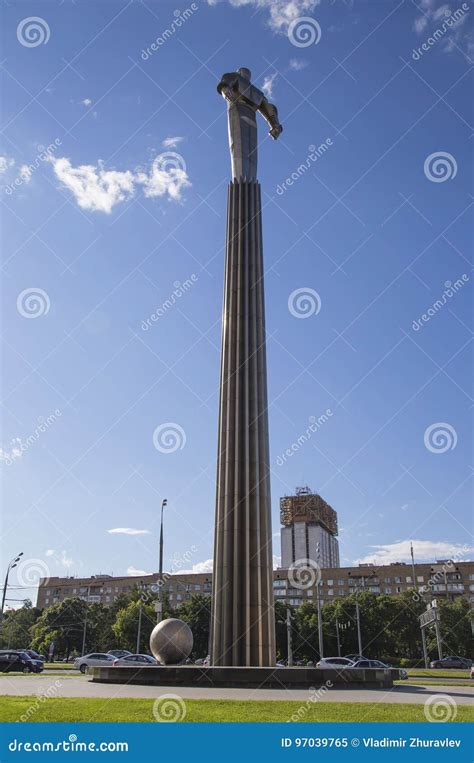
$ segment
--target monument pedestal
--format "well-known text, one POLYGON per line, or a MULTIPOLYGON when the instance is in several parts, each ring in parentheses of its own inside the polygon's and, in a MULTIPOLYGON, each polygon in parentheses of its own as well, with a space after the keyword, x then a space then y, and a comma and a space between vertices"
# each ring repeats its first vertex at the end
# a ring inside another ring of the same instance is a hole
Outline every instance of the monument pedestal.
POLYGON ((260 185, 256 180, 238 180, 229 184, 222 343, 215 538, 213 579, 211 664, 215 666, 275 666, 275 633, 273 599, 271 515, 269 471, 269 453, 262 241, 260 185))

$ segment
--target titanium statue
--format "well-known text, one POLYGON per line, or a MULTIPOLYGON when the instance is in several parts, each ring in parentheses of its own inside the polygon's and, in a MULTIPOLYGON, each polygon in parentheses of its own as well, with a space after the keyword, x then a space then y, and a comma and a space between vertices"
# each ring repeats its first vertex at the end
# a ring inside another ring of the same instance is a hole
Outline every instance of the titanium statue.
POLYGON ((281 133, 283 128, 279 122, 277 108, 267 100, 264 94, 250 82, 251 76, 250 69, 240 67, 239 71, 224 74, 217 88, 218 92, 225 98, 228 104, 228 119, 229 141, 232 165, 232 180, 256 180, 257 170, 257 134, 256 111, 260 112, 270 126, 269 135, 276 140, 281 133))

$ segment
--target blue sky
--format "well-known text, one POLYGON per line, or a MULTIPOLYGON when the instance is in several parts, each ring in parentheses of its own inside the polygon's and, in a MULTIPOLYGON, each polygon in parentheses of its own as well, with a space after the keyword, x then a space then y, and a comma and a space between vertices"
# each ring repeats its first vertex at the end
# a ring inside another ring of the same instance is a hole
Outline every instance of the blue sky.
POLYGON ((413 539, 416 559, 472 558, 470 507, 472 503, 471 412, 472 275, 468 245, 472 228, 472 22, 469 8, 448 24, 462 4, 449 6, 436 0, 369 2, 260 1, 181 4, 148 2, 14 3, 2 6, 2 129, 0 143, 3 263, 2 336, 2 550, 5 563, 21 549, 26 561, 12 580, 11 598, 27 596, 39 573, 83 575, 157 570, 159 505, 167 497, 165 567, 207 569, 212 555, 226 193, 229 171, 225 104, 215 90, 221 74, 245 65, 278 108, 285 132, 275 143, 260 124, 259 175, 263 193, 274 551, 279 556, 279 497, 306 483, 338 510, 342 564, 364 559, 386 562, 406 559, 413 539), (321 422, 308 437, 312 416, 321 422))

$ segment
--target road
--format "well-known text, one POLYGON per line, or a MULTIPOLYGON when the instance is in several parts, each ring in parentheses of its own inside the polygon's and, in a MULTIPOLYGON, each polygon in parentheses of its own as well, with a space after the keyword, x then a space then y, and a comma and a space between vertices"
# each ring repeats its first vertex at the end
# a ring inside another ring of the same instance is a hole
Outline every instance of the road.
MULTIPOLYGON (((49 691, 50 696, 61 697, 116 698, 155 698, 166 693, 179 694, 183 699, 288 700, 304 701, 308 699, 308 691, 304 689, 299 690, 261 689, 209 688, 165 686, 148 686, 92 683, 88 677, 80 675, 69 676, 50 676, 44 675, 4 676, 0 677, 0 695, 19 696, 44 694, 49 691), (54 686, 54 695, 50 692, 54 686)), ((447 685, 429 686, 412 686, 408 685, 396 685, 393 689, 355 689, 331 688, 320 697, 323 702, 333 702, 406 703, 423 704, 429 696, 442 694, 451 696, 457 704, 472 704, 474 697, 474 687, 455 687, 447 685)))

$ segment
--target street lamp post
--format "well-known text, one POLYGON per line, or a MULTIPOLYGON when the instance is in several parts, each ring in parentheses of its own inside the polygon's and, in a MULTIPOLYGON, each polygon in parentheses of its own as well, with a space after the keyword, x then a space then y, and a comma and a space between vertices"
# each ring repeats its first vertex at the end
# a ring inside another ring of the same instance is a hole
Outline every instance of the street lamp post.
POLYGON ((162 500, 161 509, 160 533, 159 546, 159 575, 158 586, 159 584, 158 600, 156 604, 157 619, 157 623, 161 622, 163 609, 162 589, 163 583, 163 511, 167 504, 167 500, 166 498, 162 500))
POLYGON ((9 574, 12 569, 17 566, 17 564, 24 552, 20 552, 15 558, 10 561, 7 568, 3 590, 0 621, 3 617, 4 609, 7 589, 8 583, 9 574))
POLYGON ((321 584, 320 575, 320 546, 319 541, 316 545, 316 560, 318 568, 318 577, 316 581, 317 605, 318 631, 318 640, 320 659, 323 659, 323 636, 322 617, 321 612, 320 589, 320 582, 321 584))

